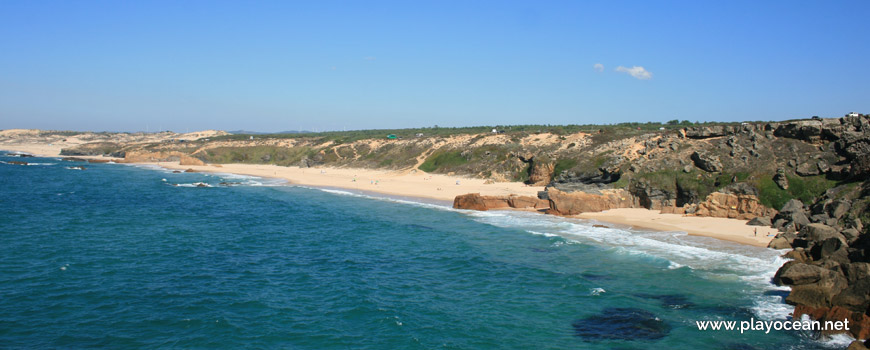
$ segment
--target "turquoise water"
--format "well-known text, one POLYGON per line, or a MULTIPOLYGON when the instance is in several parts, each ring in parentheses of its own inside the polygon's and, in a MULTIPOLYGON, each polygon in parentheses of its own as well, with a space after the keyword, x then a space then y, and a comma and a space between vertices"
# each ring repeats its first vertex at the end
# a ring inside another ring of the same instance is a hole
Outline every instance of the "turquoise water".
POLYGON ((676 233, 593 227, 592 222, 551 217, 529 213, 456 211, 445 206, 285 185, 278 181, 243 176, 182 173, 128 165, 71 163, 52 158, 0 158, 4 161, 21 160, 40 164, 28 166, 0 164, 0 348, 144 348, 451 349, 801 349, 825 346, 803 334, 774 331, 770 334, 697 331, 694 320, 784 319, 788 311, 779 292, 768 281, 781 262, 775 252, 676 233), (219 182, 239 182, 238 186, 220 186, 219 182), (202 181, 214 187, 192 187, 202 181), (67 169, 82 164, 87 170, 67 169))

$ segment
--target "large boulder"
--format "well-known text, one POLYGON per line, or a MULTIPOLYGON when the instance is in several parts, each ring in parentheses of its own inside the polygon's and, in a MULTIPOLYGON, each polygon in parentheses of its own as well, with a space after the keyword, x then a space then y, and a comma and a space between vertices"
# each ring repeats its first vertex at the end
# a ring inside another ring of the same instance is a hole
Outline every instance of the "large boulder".
POLYGON ((793 199, 787 202, 779 211, 773 219, 773 226, 782 230, 789 225, 793 225, 795 229, 799 229, 810 223, 810 221, 805 212, 801 200, 793 199))
POLYGON ((697 139, 701 139, 715 137, 719 137, 734 133, 733 127, 720 125, 715 126, 711 126, 691 127, 685 129, 685 136, 689 138, 697 139))
POLYGON ((818 266, 802 263, 795 263, 793 264, 785 264, 777 273, 774 279, 778 279, 777 283, 787 285, 799 285, 810 284, 818 282, 824 278, 831 278, 831 275, 835 274, 834 272, 818 266))
POLYGON ((545 209, 549 207, 549 203, 545 200, 529 196, 521 196, 513 194, 506 196, 484 196, 477 193, 468 193, 470 194, 459 195, 455 197, 453 207, 459 209, 476 210, 483 211, 495 209, 505 209, 509 208, 524 209, 545 209))
POLYGON ((708 172, 718 172, 722 170, 723 166, 721 162, 717 156, 710 155, 706 153, 696 151, 690 156, 696 167, 708 172))
MULTIPOLYGON (((870 317, 861 312, 857 312, 840 306, 815 308, 804 305, 796 305, 793 315, 793 319, 797 320, 806 315, 812 319, 820 322, 823 324, 828 321, 835 322, 843 322, 848 321, 848 331, 844 328, 840 330, 824 330, 821 334, 826 336, 834 334, 844 333, 848 334, 857 339, 866 339, 870 338, 870 317)), ((847 349, 868 349, 862 345, 858 347, 854 341, 847 349)))
POLYGON ((847 248, 843 242, 837 238, 829 238, 821 242, 814 244, 810 250, 813 260, 820 261, 824 260, 827 262, 833 262, 839 264, 849 263, 847 248))
POLYGON ((847 200, 842 199, 838 199, 833 201, 828 205, 826 207, 830 216, 834 218, 839 219, 848 212, 851 207, 851 202, 847 200))
POLYGON ((790 213, 794 212, 803 211, 803 204, 800 200, 796 199, 791 199, 783 205, 783 206, 780 210, 781 213, 790 213))
POLYGON ((578 192, 566 193, 553 188, 548 189, 549 207, 548 213, 558 215, 574 215, 586 212, 597 212, 617 208, 628 208, 632 206, 632 202, 630 194, 623 190, 614 190, 602 191, 602 194, 591 194, 583 192, 578 192))
POLYGON ((531 160, 528 183, 535 186, 543 186, 549 184, 553 178, 555 166, 555 163, 546 158, 540 157, 536 157, 531 160))
POLYGON ((770 227, 772 224, 770 217, 764 216, 757 216, 747 222, 747 225, 755 226, 759 226, 770 227))
POLYGON ((704 216, 730 218, 735 218, 743 220, 753 219, 757 217, 769 217, 775 215, 776 211, 761 204, 757 196, 753 194, 734 194, 739 192, 730 191, 732 193, 714 192, 708 195, 705 200, 697 205, 694 216, 704 216))
POLYGON ((647 209, 660 210, 666 207, 675 206, 676 205, 677 194, 671 191, 659 188, 642 181, 631 181, 629 188, 629 192, 633 195, 637 202, 636 205, 647 209))
POLYGON ((853 310, 866 310, 870 305, 870 278, 866 277, 852 283, 841 292, 833 298, 832 303, 834 305, 846 307, 853 310))
POLYGON ((835 238, 841 241, 843 245, 847 244, 846 238, 835 229, 832 227, 818 223, 812 223, 804 226, 799 233, 797 237, 805 240, 819 244, 831 238, 835 238))
POLYGON ((809 284, 793 286, 791 292, 786 298, 786 303, 793 305, 805 305, 815 308, 830 307, 832 298, 841 291, 845 285, 845 282, 836 282, 836 289, 831 286, 816 284, 809 284))
POLYGON ((781 137, 792 138, 812 142, 817 142, 821 140, 822 128, 822 122, 819 120, 803 120, 799 121, 789 122, 780 124, 774 131, 774 135, 781 137))
POLYGON ((549 204, 548 200, 540 199, 536 197, 515 195, 511 194, 513 195, 508 196, 508 204, 511 208, 522 209, 545 209, 549 208, 549 204))
POLYGON ((778 250, 787 249, 791 249, 792 247, 791 243, 784 237, 777 236, 769 242, 768 247, 769 248, 778 250))
POLYGON ((799 164, 795 171, 797 175, 804 176, 814 176, 820 174, 819 169, 816 164, 809 162, 799 164))
POLYGON ((453 207, 452 208, 484 211, 489 209, 486 205, 480 193, 468 193, 470 194, 459 195, 455 197, 453 207))
POLYGON ((784 190, 786 190, 789 188, 789 184, 788 179, 785 174, 785 170, 781 168, 779 168, 773 178, 773 180, 776 184, 779 187, 784 190))

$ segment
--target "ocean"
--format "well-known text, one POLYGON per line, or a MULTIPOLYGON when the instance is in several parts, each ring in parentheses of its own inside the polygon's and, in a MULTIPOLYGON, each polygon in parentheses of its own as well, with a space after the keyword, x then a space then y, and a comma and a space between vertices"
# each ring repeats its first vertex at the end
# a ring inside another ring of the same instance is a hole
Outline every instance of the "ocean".
POLYGON ((0 312, 0 348, 231 348, 368 349, 812 349, 843 345, 842 341, 818 341, 808 332, 699 331, 695 322, 705 320, 786 320, 790 307, 782 302, 788 290, 769 283, 782 261, 778 252, 679 233, 592 226, 600 223, 521 212, 453 210, 449 206, 345 191, 294 186, 278 180, 226 174, 176 173, 156 167, 66 162, 56 158, 18 158, 0 154, 0 312), (13 165, 8 161, 26 161, 33 165, 13 165))

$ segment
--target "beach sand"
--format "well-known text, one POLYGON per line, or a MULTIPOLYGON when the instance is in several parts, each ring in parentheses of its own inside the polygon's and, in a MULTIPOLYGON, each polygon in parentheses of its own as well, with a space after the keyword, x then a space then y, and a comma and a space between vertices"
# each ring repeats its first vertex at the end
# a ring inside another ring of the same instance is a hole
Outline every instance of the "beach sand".
POLYGON ((583 213, 575 217, 588 219, 662 231, 682 231, 692 235, 711 237, 743 244, 766 247, 774 235, 778 233, 777 229, 764 226, 752 226, 746 225, 747 220, 741 220, 725 218, 685 216, 678 214, 662 214, 657 211, 640 208, 623 208, 593 213, 583 213))
POLYGON ((330 187, 400 196, 424 198, 452 202, 457 195, 476 192, 485 195, 503 195, 516 194, 530 196, 537 196, 537 191, 545 190, 543 186, 529 186, 516 182, 508 182, 485 184, 486 180, 426 173, 421 171, 388 171, 368 169, 319 167, 304 168, 269 165, 237 164, 221 164, 219 168, 213 165, 199 166, 180 165, 176 162, 160 162, 155 164, 169 169, 180 170, 192 169, 201 172, 211 172, 228 173, 285 179, 294 184, 319 187, 330 187))
MULTIPOLYGON (((151 164, 175 170, 191 169, 200 172, 227 173, 285 179, 291 183, 306 186, 339 188, 357 191, 378 193, 395 196, 423 198, 451 202, 458 194, 479 193, 483 195, 505 195, 512 194, 536 196, 538 191, 545 190, 540 186, 530 186, 516 182, 486 184, 485 180, 427 173, 420 171, 389 171, 368 169, 316 167, 308 168, 247 164, 227 164, 198 166, 180 165, 176 162, 160 162, 151 164)), ((771 227, 748 226, 745 220, 721 218, 683 216, 678 214, 662 214, 657 211, 645 209, 614 209, 597 213, 584 213, 575 217, 662 231, 681 231, 693 235, 710 237, 753 246, 766 247, 777 231, 771 227)), ((63 145, 31 144, 1 144, 0 149, 30 153, 41 156, 58 157, 63 145)), ((104 157, 79 157, 81 158, 112 159, 104 157)))

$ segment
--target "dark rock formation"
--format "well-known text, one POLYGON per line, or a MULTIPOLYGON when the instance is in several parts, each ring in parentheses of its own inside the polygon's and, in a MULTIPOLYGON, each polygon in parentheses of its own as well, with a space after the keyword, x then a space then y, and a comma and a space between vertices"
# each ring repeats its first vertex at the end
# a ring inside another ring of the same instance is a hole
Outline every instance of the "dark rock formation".
POLYGON ((822 122, 818 120, 801 120, 803 121, 798 121, 781 124, 773 131, 775 136, 798 139, 810 142, 817 142, 821 140, 822 130, 822 122))
POLYGON ((757 216, 747 222, 747 225, 756 226, 761 226, 768 227, 772 225, 772 222, 770 217, 762 216, 757 216))
POLYGON ((703 139, 708 138, 725 136, 734 133, 734 128, 730 126, 704 126, 700 127, 691 127, 686 129, 685 132, 686 137, 694 139, 703 139))
POLYGON ((701 169, 708 172, 718 172, 722 170, 723 166, 718 156, 709 155, 709 154, 697 151, 692 153, 691 158, 695 165, 696 166, 701 169))
POLYGON ((555 163, 546 157, 535 157, 530 160, 529 175, 529 179, 528 183, 535 186, 543 186, 549 184, 552 180, 555 167, 555 163))
MULTIPOLYGON (((771 247, 781 248, 790 243, 794 248, 784 256, 795 260, 782 265, 774 278, 774 283, 791 286, 792 290, 786 299, 787 303, 795 305, 794 318, 798 319, 805 314, 820 322, 849 320, 849 333, 858 339, 867 339, 870 335, 870 260, 867 253, 870 246, 870 237, 851 225, 855 224, 854 200, 842 197, 849 195, 842 188, 830 190, 820 197, 808 208, 798 201, 794 200, 787 203, 776 218, 775 224, 790 220, 792 226, 809 216, 811 222, 797 224, 799 231, 796 235, 789 233, 780 233, 771 243, 771 247)), ((859 193, 865 197, 864 190, 860 187, 851 194, 859 193)), ((835 331, 826 331, 822 334, 839 333, 835 331)))
POLYGON ((649 209, 661 210, 662 208, 675 206, 677 194, 668 190, 655 187, 643 181, 633 181, 629 187, 629 192, 635 199, 637 206, 649 209))
POLYGON ((664 337, 670 332, 671 327, 657 316, 645 310, 632 308, 606 308, 599 314, 577 320, 572 323, 575 333, 579 337, 590 340, 656 340, 664 337))
POLYGON ((802 202, 796 199, 792 199, 785 204, 773 218, 773 227, 780 229, 782 231, 787 231, 790 229, 795 231, 810 223, 809 219, 804 211, 802 202))

